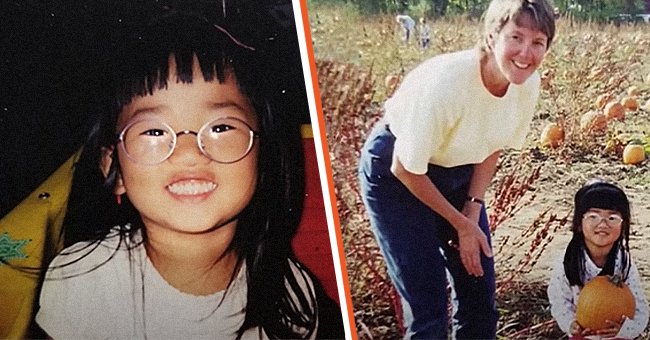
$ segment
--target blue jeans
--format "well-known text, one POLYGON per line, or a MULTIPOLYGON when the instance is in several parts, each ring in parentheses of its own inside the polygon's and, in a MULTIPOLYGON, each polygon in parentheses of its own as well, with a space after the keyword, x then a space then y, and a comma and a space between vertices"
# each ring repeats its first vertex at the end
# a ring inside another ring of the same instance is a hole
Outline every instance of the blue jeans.
MULTIPOLYGON (((401 298, 406 330, 405 338, 432 339, 447 339, 448 327, 448 296, 447 285, 451 286, 451 300, 453 308, 452 337, 463 339, 494 339, 496 335, 496 324, 498 317, 495 299, 495 276, 493 259, 482 255, 481 260, 484 276, 477 278, 469 275, 460 260, 459 252, 448 244, 450 240, 457 244, 456 230, 444 219, 417 199, 390 171, 395 138, 383 123, 379 123, 372 131, 362 150, 359 169, 359 176, 362 195, 373 231, 386 262, 389 275, 401 298)), ((429 164, 427 175, 449 202, 459 210, 463 207, 473 171, 473 165, 445 168, 429 164)), ((490 236, 485 208, 482 207, 479 224, 490 242, 490 236)))

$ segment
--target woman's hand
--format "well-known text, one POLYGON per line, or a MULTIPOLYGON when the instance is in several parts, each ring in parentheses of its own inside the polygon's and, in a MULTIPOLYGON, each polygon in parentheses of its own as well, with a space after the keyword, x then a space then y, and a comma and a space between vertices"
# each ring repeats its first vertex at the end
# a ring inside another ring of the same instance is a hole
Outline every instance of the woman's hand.
POLYGON ((459 243, 458 248, 461 260, 465 268, 469 274, 478 277, 483 276, 484 272, 481 263, 481 252, 487 256, 492 258, 492 253, 485 234, 481 230, 475 220, 470 218, 464 218, 462 221, 462 225, 456 225, 455 227, 458 232, 458 237, 459 243))
POLYGON ((395 177, 403 183, 413 195, 449 222, 457 231, 459 238, 459 243, 457 247, 460 253, 462 263, 470 275, 481 276, 484 274, 481 264, 481 251, 487 256, 491 257, 492 253, 485 234, 480 229, 478 225, 478 218, 480 210, 476 213, 472 213, 468 210, 467 215, 458 210, 444 197, 430 179, 424 174, 414 174, 405 169, 399 160, 394 154, 391 170, 395 177), (468 214, 473 218, 467 218, 468 214))
MULTIPOLYGON (((461 212, 465 219, 471 221, 471 228, 469 223, 454 224, 459 236, 459 249, 462 262, 466 269, 470 275, 479 276, 483 276, 483 270, 481 264, 481 251, 485 256, 492 257, 492 252, 487 240, 487 236, 482 232, 479 226, 479 221, 482 208, 482 205, 472 201, 466 201, 461 212)), ((496 170, 496 164, 499 158, 500 151, 495 151, 482 162, 475 165, 467 195, 482 198, 496 170)))

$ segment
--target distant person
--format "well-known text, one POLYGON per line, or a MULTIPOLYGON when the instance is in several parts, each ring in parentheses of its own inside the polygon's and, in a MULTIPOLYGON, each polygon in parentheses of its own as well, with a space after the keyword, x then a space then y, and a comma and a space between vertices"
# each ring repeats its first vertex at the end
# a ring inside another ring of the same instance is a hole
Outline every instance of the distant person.
POLYGON ((407 338, 447 339, 448 325, 448 286, 451 286, 453 311, 452 334, 453 338, 495 338, 497 320, 495 271, 484 199, 486 190, 494 175, 501 150, 505 148, 521 148, 526 140, 539 95, 540 76, 537 71, 555 35, 553 8, 546 0, 492 0, 485 14, 483 31, 476 48, 439 55, 427 60, 408 73, 400 87, 384 105, 384 116, 372 130, 361 152, 359 174, 361 193, 376 238, 387 265, 389 275, 401 298, 407 338))
POLYGON ((572 229, 573 235, 562 258, 555 265, 548 285, 548 294, 552 315, 561 330, 572 337, 632 339, 638 337, 647 325, 649 313, 648 305, 638 271, 629 252, 630 220, 631 216, 628 198, 620 188, 610 183, 598 180, 587 183, 576 194, 572 229), (623 318, 609 321, 610 328, 597 331, 583 328, 576 320, 576 304, 582 288, 588 281, 599 275, 620 275, 632 291, 636 304, 634 319, 623 318))
POLYGON ((416 24, 415 22, 410 16, 406 15, 397 15, 396 17, 396 21, 402 26, 403 32, 402 38, 404 42, 409 43, 409 40, 412 32, 415 28, 416 24))
POLYGON ((424 17, 420 17, 420 22, 418 26, 419 39, 420 47, 423 49, 428 49, 430 44, 430 36, 431 30, 424 17))

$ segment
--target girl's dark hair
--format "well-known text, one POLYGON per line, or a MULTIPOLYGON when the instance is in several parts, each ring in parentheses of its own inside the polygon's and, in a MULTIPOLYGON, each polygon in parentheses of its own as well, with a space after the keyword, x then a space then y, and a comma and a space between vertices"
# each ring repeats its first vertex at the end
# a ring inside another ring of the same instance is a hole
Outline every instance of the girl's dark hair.
POLYGON ((615 270, 617 254, 621 253, 621 272, 626 280, 629 270, 629 241, 631 212, 628 199, 624 191, 614 184, 600 180, 591 180, 576 192, 574 201, 575 207, 572 226, 573 235, 567 247, 564 258, 564 269, 570 285, 584 286, 583 277, 586 252, 582 227, 582 220, 585 213, 591 208, 614 210, 621 214, 623 219, 620 236, 617 240, 609 253, 604 267, 599 275, 613 275, 615 270))
MULTIPOLYGON (((119 169, 117 157, 113 157, 113 164, 106 179, 99 170, 100 158, 103 149, 115 145, 117 119, 122 107, 134 98, 166 87, 169 74, 177 74, 180 82, 191 83, 194 58, 198 59, 203 78, 207 81, 223 82, 226 74, 232 73, 236 78, 240 91, 249 98, 258 116, 260 136, 257 188, 250 203, 239 215, 237 228, 231 247, 246 264, 248 292, 245 320, 238 335, 252 327, 261 326, 269 337, 294 338, 305 335, 297 333, 296 328, 307 329, 311 335, 316 326, 316 313, 315 294, 306 294, 295 279, 288 261, 295 259, 290 245, 302 213, 304 194, 304 160, 298 120, 294 113, 282 108, 287 104, 280 102, 269 63, 278 63, 265 53, 264 46, 257 46, 243 38, 231 34, 228 26, 229 22, 216 24, 201 16, 166 10, 146 25, 132 32, 125 40, 116 42, 114 57, 109 64, 111 79, 104 79, 109 95, 100 101, 89 138, 75 172, 68 213, 65 221, 66 245, 87 239, 100 243, 114 226, 131 223, 130 235, 143 226, 138 213, 125 196, 117 206, 112 192, 119 169), (175 57, 176 69, 169 70, 169 56, 175 57), (289 285, 296 297, 292 297, 285 285, 289 285)), ((317 280, 312 277, 319 294, 322 290, 317 280)))

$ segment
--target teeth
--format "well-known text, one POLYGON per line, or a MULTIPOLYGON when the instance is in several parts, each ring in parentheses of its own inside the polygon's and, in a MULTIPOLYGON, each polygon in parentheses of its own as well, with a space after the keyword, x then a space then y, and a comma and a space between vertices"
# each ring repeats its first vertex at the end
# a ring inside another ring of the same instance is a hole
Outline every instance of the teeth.
POLYGON ((179 195, 198 195, 206 193, 216 189, 217 185, 215 183, 191 180, 189 181, 177 182, 167 186, 167 188, 171 193, 179 195))
POLYGON ((526 64, 520 63, 516 61, 513 61, 513 62, 518 68, 525 69, 529 67, 530 65, 531 64, 526 64))

